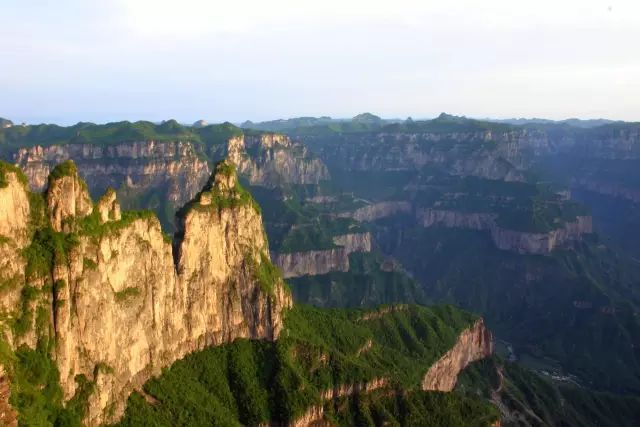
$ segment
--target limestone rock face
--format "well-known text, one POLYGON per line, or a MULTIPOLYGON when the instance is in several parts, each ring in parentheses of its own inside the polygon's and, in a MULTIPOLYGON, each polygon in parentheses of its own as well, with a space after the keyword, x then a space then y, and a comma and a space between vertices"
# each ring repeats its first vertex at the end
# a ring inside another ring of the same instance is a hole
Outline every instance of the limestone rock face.
POLYGON ((347 253, 358 252, 370 252, 372 248, 372 244, 371 233, 367 232, 365 233, 350 233, 342 235, 334 236, 333 240, 335 244, 344 248, 347 253))
POLYGON ((405 201, 388 201, 386 202, 380 202, 367 205, 350 212, 343 212, 337 215, 341 217, 351 218, 363 222, 368 222, 387 217, 400 214, 409 214, 413 211, 410 203, 405 201))
POLYGON ((235 164, 239 172, 248 177, 250 184, 264 186, 272 188, 282 184, 317 184, 321 181, 330 179, 328 170, 321 160, 311 155, 305 146, 301 144, 293 143, 287 136, 278 134, 263 134, 256 136, 248 136, 242 135, 230 139, 228 143, 228 159, 235 164))
MULTIPOLYGON (((292 305, 291 297, 270 261, 261 215, 249 195, 240 188, 231 164, 222 164, 198 199, 185 207, 180 218, 180 228, 172 244, 162 232, 158 219, 150 214, 120 216, 115 191, 108 192, 95 207, 104 225, 87 233, 78 227, 74 230, 78 237, 63 256, 55 256, 51 275, 38 280, 44 292, 44 284, 51 285, 42 307, 50 307, 55 346, 52 355, 58 366, 65 399, 70 399, 76 392, 76 379, 80 374, 95 385, 95 391, 89 396, 86 423, 93 426, 115 421, 122 415, 129 394, 162 369, 189 353, 209 345, 221 344, 239 337, 275 340, 283 327, 283 311, 292 305), (264 280, 265 272, 269 272, 269 280, 264 280)), ((63 232, 67 231, 65 218, 90 213, 91 200, 85 198, 76 175, 52 178, 47 200, 53 210, 52 223, 63 232)), ((18 297, 24 283, 24 261, 15 263, 14 270, 19 271, 14 292, 18 297)), ((8 341, 15 349, 20 342, 32 346, 35 342, 26 336, 18 342, 9 337, 8 341)), ((16 300, 10 308, 20 307, 16 300)), ((4 293, 0 305, 5 303, 4 293)))
POLYGON ((19 179, 15 172, 6 172, 4 178, 6 185, 0 188, 0 236, 10 239, 19 247, 23 247, 27 242, 28 239, 27 234, 30 208, 28 196, 25 186, 19 179))
POLYGON ((111 221, 119 221, 121 218, 121 210, 120 205, 116 197, 116 192, 112 189, 108 189, 101 199, 99 200, 94 209, 97 209, 100 217, 100 222, 105 223, 111 221))
POLYGON ((482 319, 478 319, 473 325, 460 334, 454 347, 450 350, 435 363, 430 368, 424 377, 422 383, 422 389, 428 391, 443 391, 447 392, 452 391, 455 386, 459 372, 461 371, 472 362, 490 356, 493 350, 492 343, 492 337, 490 331, 486 328, 482 319))
POLYGON ((81 218, 90 214, 93 210, 93 205, 86 184, 78 176, 77 170, 73 162, 67 161, 58 166, 54 171, 61 170, 62 176, 53 176, 49 180, 49 184, 46 195, 47 204, 51 225, 54 230, 60 232, 71 232, 70 226, 66 220, 76 218, 81 218))
MULTIPOLYGON (((11 312, 20 301, 21 291, 21 285, 25 282, 24 277, 25 262, 20 251, 29 244, 29 227, 30 205, 26 186, 20 179, 17 172, 6 171, 2 179, 6 185, 0 187, 0 332, 4 329, 10 331, 8 318, 2 314, 11 312)), ((10 334, 7 340, 12 341, 10 334)))
POLYGON ((334 236, 333 240, 335 244, 342 247, 330 249, 276 254, 273 256, 274 262, 282 271, 285 278, 299 277, 306 275, 318 275, 336 271, 341 272, 345 272, 349 270, 349 254, 355 252, 370 252, 372 247, 371 238, 371 233, 353 233, 342 235, 334 236))
POLYGON ((493 241, 499 249, 525 254, 548 254, 555 249, 580 240, 584 234, 592 233, 592 218, 588 216, 577 216, 575 221, 566 223, 556 229, 541 233, 512 230, 501 227, 496 224, 496 215, 487 213, 473 213, 445 210, 432 209, 421 209, 416 212, 416 217, 419 223, 426 227, 439 226, 449 228, 461 228, 475 230, 485 230, 489 231, 493 241))
POLYGON ((457 175, 468 175, 491 179, 513 181, 523 181, 524 177, 521 170, 526 166, 526 161, 522 155, 523 140, 527 143, 527 149, 533 151, 546 152, 549 144, 548 136, 544 133, 529 130, 502 132, 482 131, 433 133, 428 132, 416 133, 381 132, 375 135, 338 137, 334 142, 327 144, 318 144, 317 150, 320 156, 329 166, 344 170, 357 171, 379 171, 418 170, 427 165, 437 165, 443 167, 457 175))
POLYGON ((306 275, 315 275, 326 274, 333 271, 346 272, 349 270, 349 265, 348 254, 344 248, 334 248, 334 249, 306 251, 302 252, 282 253, 274 255, 274 263, 282 270, 284 278, 300 277, 306 275))
POLYGON ((136 194, 151 189, 160 190, 160 197, 166 198, 175 209, 193 198, 206 182, 211 173, 206 161, 197 156, 194 146, 188 142, 179 141, 167 142, 145 141, 119 143, 112 145, 73 144, 53 145, 45 147, 37 146, 19 149, 13 156, 13 161, 25 171, 32 189, 40 191, 46 187, 48 175, 55 165, 71 158, 76 164, 80 174, 94 193, 101 194, 109 187, 120 189, 125 188, 136 194))

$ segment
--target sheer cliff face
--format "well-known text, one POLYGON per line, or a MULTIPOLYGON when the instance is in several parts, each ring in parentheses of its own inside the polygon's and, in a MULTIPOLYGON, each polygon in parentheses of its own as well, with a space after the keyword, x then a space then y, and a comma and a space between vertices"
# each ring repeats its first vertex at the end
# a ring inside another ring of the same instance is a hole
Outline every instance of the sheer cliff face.
POLYGON ((385 202, 379 202, 368 205, 349 212, 343 212, 338 214, 339 217, 351 218, 363 222, 371 222, 383 218, 400 214, 410 214, 412 211, 411 203, 406 201, 389 201, 385 202))
POLYGON ((472 326, 462 332, 453 348, 450 350, 435 363, 431 366, 422 381, 422 389, 428 391, 442 391, 447 392, 452 391, 455 386, 459 372, 471 363, 484 358, 490 356, 493 350, 491 333, 486 328, 482 319, 478 319, 472 326))
POLYGON ((416 216, 419 223, 425 227, 439 226, 449 228, 459 228, 475 230, 488 230, 495 245, 500 249, 525 254, 548 254, 557 248, 565 246, 573 242, 580 241, 584 234, 592 233, 592 218, 588 216, 578 216, 573 222, 566 222, 563 226, 545 233, 528 232, 512 230, 498 226, 496 222, 496 215, 488 213, 471 213, 445 210, 429 209, 422 209, 417 211, 416 216))
POLYGON ((68 161, 61 165, 66 165, 70 170, 64 172, 69 174, 50 180, 47 192, 47 206, 49 214, 49 218, 52 228, 58 232, 71 232, 72 230, 69 220, 85 217, 91 213, 93 209, 93 204, 89 195, 86 184, 79 178, 74 164, 68 161))
POLYGON ((19 246, 22 247, 28 240, 27 231, 29 215, 30 210, 28 196, 25 190, 25 183, 21 182, 20 178, 16 172, 6 172, 4 176, 5 185, 0 184, 0 235, 10 239, 19 246))
POLYGON ((14 162, 23 169, 33 190, 42 191, 47 186, 47 178, 51 169, 60 162, 71 159, 76 163, 80 173, 93 192, 103 192, 107 187, 136 189, 159 188, 165 191, 164 195, 175 208, 190 200, 202 187, 210 174, 209 166, 206 161, 199 158, 192 144, 188 142, 168 142, 140 141, 106 146, 83 144, 54 145, 45 147, 39 146, 20 149, 14 156, 14 162))
MULTIPOLYGON (((128 394, 166 366, 188 353, 208 345, 224 343, 239 337, 274 340, 282 329, 282 311, 291 305, 291 299, 282 279, 276 276, 268 283, 259 277, 259 270, 271 268, 260 214, 250 197, 237 186, 235 174, 231 166, 224 163, 206 190, 182 212, 182 228, 174 243, 175 250, 163 234, 158 220, 151 215, 120 214, 115 196, 109 192, 96 206, 95 223, 90 229, 82 228, 71 207, 76 207, 75 214, 82 213, 72 201, 85 201, 88 196, 76 174, 51 180, 46 198, 48 206, 65 207, 55 211, 65 213, 50 217, 76 230, 77 240, 63 257, 56 257, 53 269, 41 282, 53 284, 51 295, 43 296, 45 305, 50 307, 55 339, 54 359, 59 367, 61 384, 67 400, 75 395, 77 375, 83 375, 97 386, 89 398, 87 424, 94 425, 115 420, 123 413, 128 394)), ((7 191, 0 188, 0 198, 7 191)), ((0 227, 9 227, 5 220, 0 227)), ((15 302, 9 309, 20 306, 15 302)))
POLYGON ((348 135, 317 148, 320 156, 329 166, 344 170, 363 171, 419 170, 426 165, 439 165, 445 167, 453 174, 475 176, 484 178, 511 181, 522 181, 524 178, 520 170, 525 164, 518 144, 521 139, 531 138, 531 146, 546 145, 544 136, 526 136, 520 133, 494 133, 486 131, 480 132, 425 133, 382 133, 364 136, 348 135))
POLYGON ((312 156, 304 145, 292 142, 287 136, 276 134, 264 134, 256 136, 241 135, 230 139, 228 143, 228 159, 237 166, 239 172, 246 176, 251 184, 269 187, 275 187, 282 184, 317 184, 321 181, 330 179, 328 170, 321 160, 312 156))
POLYGON ((334 242, 339 247, 325 250, 313 250, 300 252, 284 253, 274 254, 274 263, 282 270, 284 278, 298 277, 308 275, 317 275, 326 274, 330 272, 345 272, 349 271, 349 254, 355 252, 370 252, 372 248, 371 233, 351 233, 332 237, 334 242))
POLYGON ((25 183, 20 179, 20 175, 16 172, 6 172, 0 178, 0 333, 6 325, 2 313, 10 313, 20 300, 20 286, 24 281, 25 262, 20 254, 22 249, 29 243, 29 226, 30 206, 25 183), (4 180, 4 186, 1 184, 4 180))

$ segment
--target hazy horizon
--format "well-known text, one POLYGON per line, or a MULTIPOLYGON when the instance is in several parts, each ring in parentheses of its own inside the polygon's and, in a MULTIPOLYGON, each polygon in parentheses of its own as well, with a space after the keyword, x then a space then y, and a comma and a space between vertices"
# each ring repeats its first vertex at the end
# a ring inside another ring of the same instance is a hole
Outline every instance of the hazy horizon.
MULTIPOLYGON (((79 120, 66 122, 47 121, 31 122, 13 120, 11 117, 3 116, 0 112, 0 118, 11 120, 15 126, 23 123, 27 125, 52 124, 63 126, 71 126, 83 122, 87 122, 99 125, 124 121, 134 122, 141 121, 147 121, 160 124, 159 123, 170 120, 175 120, 183 125, 191 125, 200 120, 204 120, 208 124, 214 124, 231 123, 238 126, 249 120, 254 123, 270 122, 282 120, 283 121, 301 118, 313 117, 315 118, 328 117, 334 120, 343 120, 347 121, 359 114, 368 113, 374 114, 384 120, 405 120, 410 117, 413 121, 430 120, 437 118, 439 114, 429 117, 423 117, 415 115, 410 115, 405 117, 395 116, 384 117, 377 114, 375 112, 365 111, 350 117, 343 117, 327 114, 321 114, 314 116, 298 116, 271 118, 267 118, 263 120, 253 120, 249 119, 241 120, 210 119, 202 118, 190 120, 178 120, 171 117, 158 120, 150 120, 143 117, 137 118, 128 118, 100 121, 79 120)), ((462 114, 455 115, 469 119, 485 121, 496 121, 519 120, 527 121, 544 120, 559 122, 571 120, 592 121, 602 120, 611 121, 618 121, 634 123, 640 122, 640 120, 622 120, 614 118, 600 117, 589 117, 585 118, 573 117, 569 117, 558 119, 551 119, 544 117, 472 117, 462 114)), ((440 113, 451 114, 447 112, 440 113)))
POLYGON ((367 110, 386 118, 431 118, 442 112, 476 118, 515 118, 640 120, 640 59, 636 42, 640 39, 640 2, 633 0, 584 0, 516 2, 506 0, 441 2, 405 0, 390 3, 355 0, 307 4, 290 0, 217 2, 201 0, 117 0, 110 2, 64 0, 51 4, 33 0, 4 4, 0 18, 0 115, 16 122, 72 124, 82 120, 100 123, 124 120, 161 121, 172 117, 185 124, 200 119, 216 122, 264 121, 290 117, 329 115, 346 119, 367 110))

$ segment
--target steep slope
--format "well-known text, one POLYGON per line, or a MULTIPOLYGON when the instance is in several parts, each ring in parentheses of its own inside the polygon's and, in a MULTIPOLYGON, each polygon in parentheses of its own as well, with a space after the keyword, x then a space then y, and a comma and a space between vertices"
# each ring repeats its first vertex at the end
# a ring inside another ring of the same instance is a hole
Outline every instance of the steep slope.
MULTIPOLYGON (((282 327, 282 313, 292 302, 280 276, 271 264, 259 210, 248 193, 239 186, 233 166, 220 163, 206 188, 180 214, 180 230, 173 244, 164 236, 157 218, 149 212, 123 212, 118 220, 118 214, 104 215, 105 210, 119 212, 111 191, 94 209, 73 164, 65 162, 52 171, 45 199, 48 214, 24 251, 24 271, 21 283, 15 279, 9 290, 15 303, 3 307, 15 321, 8 321, 4 330, 4 338, 16 352, 20 344, 37 350, 45 360, 50 353, 60 374, 61 398, 84 401, 80 406, 88 424, 93 425, 116 419, 122 414, 127 395, 165 367, 192 351, 240 337, 272 340, 277 338, 282 327)), ((1 193, 16 190, 10 186, 1 193)))
POLYGON ((537 375, 515 363, 503 361, 497 355, 469 365, 461 374, 455 390, 468 396, 481 396, 494 404, 500 409, 502 425, 524 425, 547 426, 567 425, 596 426, 609 426, 632 425, 640 416, 640 398, 631 396, 624 396, 592 391, 575 385, 565 378, 560 378, 547 374, 537 375))
MULTIPOLYGON (((193 354, 176 364, 161 376, 148 382, 141 393, 132 395, 122 426, 132 426, 144 423, 161 426, 178 425, 352 425, 398 423, 405 425, 417 425, 410 420, 423 418, 419 425, 489 425, 497 420, 495 408, 454 393, 422 392, 419 388, 422 376, 452 348, 469 354, 480 353, 486 356, 489 349, 482 343, 471 343, 464 337, 470 329, 490 339, 490 335, 474 317, 451 307, 393 306, 374 311, 358 310, 322 310, 304 306, 295 306, 285 317, 285 328, 275 343, 240 340, 193 354)), ((459 369, 440 370, 443 379, 454 382, 459 369)))

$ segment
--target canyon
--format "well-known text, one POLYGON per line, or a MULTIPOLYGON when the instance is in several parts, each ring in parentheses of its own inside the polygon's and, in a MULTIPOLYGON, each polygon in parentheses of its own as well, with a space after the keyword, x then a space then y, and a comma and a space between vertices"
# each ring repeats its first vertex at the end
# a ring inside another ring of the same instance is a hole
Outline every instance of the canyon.
MULTIPOLYGON (((94 213, 86 187, 79 177, 74 164, 67 162, 53 169, 45 197, 49 220, 55 233, 64 240, 75 239, 62 251, 54 254, 51 266, 32 266, 33 262, 11 264, 13 277, 28 279, 14 285, 2 299, 3 310, 11 312, 17 305, 23 287, 33 287, 39 296, 26 307, 50 318, 54 343, 53 356, 60 371, 60 382, 66 399, 72 398, 78 390, 78 377, 82 376, 96 387, 88 401, 87 424, 96 425, 118 419, 123 413, 127 395, 164 367, 198 349, 231 341, 239 337, 276 340, 281 330, 283 313, 292 303, 281 277, 261 274, 272 269, 260 214, 248 195, 238 187, 236 175, 229 164, 219 164, 204 190, 183 211, 180 218, 179 238, 172 245, 163 234, 158 220, 152 215, 111 215, 107 212, 120 212, 113 192, 106 196, 107 215, 97 206, 94 213)), ((22 203, 15 212, 29 211, 26 186, 10 172, 7 187, 0 189, 0 198, 22 203)), ((23 332, 6 330, 9 345, 15 349, 22 343, 34 348, 46 332, 34 323, 23 332)), ((2 246, 27 243, 22 237, 28 222, 3 222, 1 228, 12 232, 2 246)))

